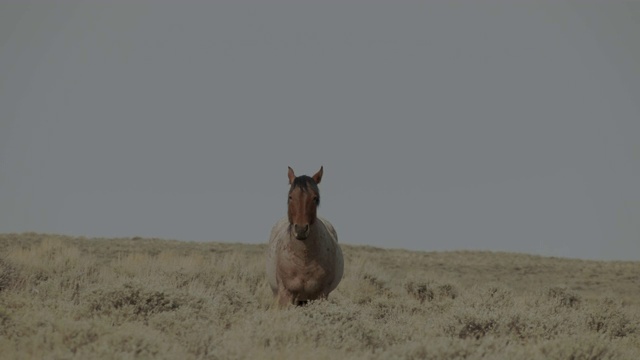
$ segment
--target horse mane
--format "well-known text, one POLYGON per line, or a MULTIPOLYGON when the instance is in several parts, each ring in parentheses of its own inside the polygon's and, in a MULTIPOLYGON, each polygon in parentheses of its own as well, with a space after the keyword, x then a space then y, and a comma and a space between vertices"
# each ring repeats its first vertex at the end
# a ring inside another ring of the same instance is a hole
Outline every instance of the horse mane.
POLYGON ((306 175, 301 175, 303 176, 296 177, 291 185, 289 192, 290 193, 296 188, 300 188, 303 192, 307 192, 310 189, 317 194, 318 198, 318 206, 320 202, 320 195, 318 186, 316 182, 310 177, 306 175))

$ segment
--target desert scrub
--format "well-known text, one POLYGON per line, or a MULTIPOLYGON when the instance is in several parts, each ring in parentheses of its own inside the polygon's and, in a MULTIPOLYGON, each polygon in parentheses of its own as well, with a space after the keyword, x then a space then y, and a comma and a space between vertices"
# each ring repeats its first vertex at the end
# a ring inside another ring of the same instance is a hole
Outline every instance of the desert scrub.
POLYGON ((638 329, 640 322, 640 317, 637 313, 632 316, 626 311, 624 306, 620 302, 610 298, 606 298, 594 304, 587 310, 586 321, 589 330, 612 337, 617 337, 638 336, 638 329))
POLYGON ((0 258, 0 292, 5 291, 16 286, 17 286, 17 282, 18 276, 15 267, 9 263, 9 261, 1 257, 0 258))
POLYGON ((603 262, 539 257, 529 255, 485 252, 416 252, 344 245, 345 273, 342 282, 326 301, 314 301, 305 306, 277 310, 264 273, 264 245, 185 242, 144 238, 90 239, 28 233, 0 235, 0 358, 78 358, 229 359, 265 358, 270 359, 304 358, 404 359, 509 359, 636 359, 640 349, 640 295, 638 262, 603 262))

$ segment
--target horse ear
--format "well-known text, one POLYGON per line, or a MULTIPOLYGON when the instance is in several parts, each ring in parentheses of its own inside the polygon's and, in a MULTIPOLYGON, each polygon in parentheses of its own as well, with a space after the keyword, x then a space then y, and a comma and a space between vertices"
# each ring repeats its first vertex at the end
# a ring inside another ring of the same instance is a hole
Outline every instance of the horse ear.
POLYGON ((290 167, 288 167, 288 174, 289 184, 291 185, 296 177, 292 168, 290 167))
POLYGON ((319 184, 322 178, 323 172, 323 166, 321 166, 320 170, 315 174, 312 177, 316 184, 319 184))

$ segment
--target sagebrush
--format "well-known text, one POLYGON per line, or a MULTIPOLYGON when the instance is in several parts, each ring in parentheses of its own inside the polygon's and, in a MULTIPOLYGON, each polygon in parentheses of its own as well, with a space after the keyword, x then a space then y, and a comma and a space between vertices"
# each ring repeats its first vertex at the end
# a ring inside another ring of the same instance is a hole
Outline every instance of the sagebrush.
POLYGON ((565 259, 493 252, 417 252, 342 245, 345 258, 345 278, 327 301, 316 301, 304 306, 278 310, 264 275, 264 245, 183 242, 154 239, 91 239, 29 233, 0 235, 0 358, 68 358, 241 359, 256 358, 459 359, 496 358, 525 359, 637 359, 640 352, 640 262, 608 262, 565 259))

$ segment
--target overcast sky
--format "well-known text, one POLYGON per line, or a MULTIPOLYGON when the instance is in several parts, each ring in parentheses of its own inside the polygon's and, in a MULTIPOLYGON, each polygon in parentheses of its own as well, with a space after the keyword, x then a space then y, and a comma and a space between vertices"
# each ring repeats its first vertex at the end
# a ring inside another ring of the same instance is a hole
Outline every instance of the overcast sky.
POLYGON ((324 165, 320 214, 334 223, 342 243, 432 251, 470 249, 517 252, 576 258, 640 260, 640 2, 533 2, 443 1, 406 2, 374 1, 106 1, 50 2, 3 1, 0 7, 0 233, 31 231, 98 237, 158 237, 181 240, 266 243, 272 225, 286 213, 287 165, 299 174, 312 174, 324 165))

